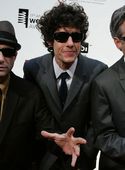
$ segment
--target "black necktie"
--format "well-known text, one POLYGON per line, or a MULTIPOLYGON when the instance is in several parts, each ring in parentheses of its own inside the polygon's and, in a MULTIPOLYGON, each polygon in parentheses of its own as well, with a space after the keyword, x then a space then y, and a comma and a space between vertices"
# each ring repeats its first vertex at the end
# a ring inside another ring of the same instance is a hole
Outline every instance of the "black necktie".
POLYGON ((61 73, 59 77, 61 79, 61 83, 59 89, 59 95, 62 106, 63 107, 66 100, 67 94, 68 89, 67 88, 66 79, 70 77, 69 76, 67 72, 63 72, 65 73, 61 73))

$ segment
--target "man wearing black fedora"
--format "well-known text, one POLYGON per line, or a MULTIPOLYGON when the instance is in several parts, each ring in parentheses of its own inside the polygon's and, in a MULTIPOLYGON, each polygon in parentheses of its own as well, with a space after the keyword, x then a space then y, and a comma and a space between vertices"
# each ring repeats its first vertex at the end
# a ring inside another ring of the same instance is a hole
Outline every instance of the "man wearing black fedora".
MULTIPOLYGON (((38 168, 36 162, 36 157, 39 161, 42 155, 42 150, 44 147, 45 142, 41 135, 41 129, 50 130, 54 130, 53 123, 54 120, 52 120, 46 105, 44 97, 41 93, 38 88, 27 81, 17 76, 11 71, 13 67, 18 51, 21 47, 16 38, 15 31, 13 25, 8 21, 0 21, 0 170, 35 170, 38 168), (39 138, 41 140, 35 140, 39 138)), ((60 135, 58 134, 52 134, 55 142, 57 138, 57 143, 67 154, 75 155, 75 160, 79 154, 77 150, 79 144, 87 142, 80 138, 73 138, 74 129, 72 128, 66 132, 68 133, 60 135), (68 139, 69 143, 65 141, 64 139, 68 139), (73 148, 69 147, 71 142, 73 148), (74 152, 76 148, 76 153, 74 152)))
MULTIPOLYGON (((10 22, 6 21, 0 21, 0 86, 1 92, 0 99, 1 103, 0 114, 0 170, 32 170, 31 166, 35 168, 35 161, 33 161, 32 155, 36 155, 33 152, 33 148, 35 145, 35 141, 34 137, 35 131, 35 126, 34 122, 36 121, 37 117, 40 117, 40 113, 45 114, 41 109, 45 109, 45 113, 47 116, 47 111, 43 97, 39 95, 39 91, 31 84, 15 75, 11 70, 14 64, 18 51, 21 47, 17 40, 15 35, 15 31, 13 26, 10 22)), ((49 116, 47 119, 49 120, 49 116)))

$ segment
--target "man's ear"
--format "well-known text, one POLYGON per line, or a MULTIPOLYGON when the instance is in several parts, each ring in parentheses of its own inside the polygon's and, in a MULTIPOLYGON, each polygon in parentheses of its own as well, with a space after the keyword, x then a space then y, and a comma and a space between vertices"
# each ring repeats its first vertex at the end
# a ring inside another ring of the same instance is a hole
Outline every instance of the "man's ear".
POLYGON ((17 56, 18 52, 16 50, 15 56, 17 56))
POLYGON ((49 52, 53 52, 53 42, 47 42, 48 44, 48 50, 49 52))
POLYGON ((14 60, 15 60, 17 56, 18 52, 16 51, 14 58, 13 56, 14 60))
POLYGON ((53 42, 47 42, 49 46, 49 47, 53 47, 53 42))
POLYGON ((122 51, 122 47, 121 40, 117 37, 112 38, 114 39, 114 42, 117 48, 121 51, 122 51))

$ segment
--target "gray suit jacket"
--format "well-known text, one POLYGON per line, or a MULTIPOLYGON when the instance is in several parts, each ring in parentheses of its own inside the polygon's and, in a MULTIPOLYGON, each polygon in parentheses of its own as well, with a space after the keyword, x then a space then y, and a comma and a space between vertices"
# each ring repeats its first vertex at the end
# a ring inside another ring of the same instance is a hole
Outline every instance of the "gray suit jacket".
MULTIPOLYGON (((91 83, 96 76, 107 67, 107 66, 100 62, 96 60, 91 59, 84 56, 80 55, 78 59, 78 63, 75 71, 72 83, 70 87, 65 105, 63 109, 62 109, 59 98, 55 76, 52 62, 53 58, 50 54, 47 54, 47 55, 26 61, 24 67, 24 77, 29 80, 33 82, 39 86, 43 92, 47 101, 48 106, 52 114, 52 115, 55 119, 55 123, 56 129, 62 132, 66 132, 68 128, 73 127, 75 128, 75 136, 80 136, 86 138, 87 138, 87 134, 90 123, 90 96, 89 98, 91 83)), ((84 145, 81 149, 81 157, 82 159, 78 161, 79 167, 84 167, 84 170, 92 169, 93 168, 88 168, 93 164, 89 162, 92 158, 92 152, 89 152, 87 156, 86 151, 90 151, 88 147, 87 150, 84 145)))
POLYGON ((93 121, 95 132, 95 143, 98 148, 102 151, 100 162, 100 170, 125 170, 125 64, 123 56, 120 60, 111 67, 98 76, 93 84, 92 96, 92 100, 93 121))

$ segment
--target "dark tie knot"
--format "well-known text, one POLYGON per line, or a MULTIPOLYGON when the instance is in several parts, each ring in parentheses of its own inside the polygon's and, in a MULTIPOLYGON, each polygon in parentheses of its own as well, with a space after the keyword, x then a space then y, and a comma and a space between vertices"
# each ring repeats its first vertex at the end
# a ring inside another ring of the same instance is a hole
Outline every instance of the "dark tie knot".
POLYGON ((67 80, 65 79, 69 78, 69 74, 66 72, 64 72, 60 74, 59 78, 63 79, 61 80, 67 80))

